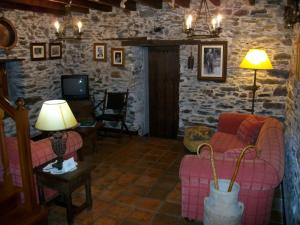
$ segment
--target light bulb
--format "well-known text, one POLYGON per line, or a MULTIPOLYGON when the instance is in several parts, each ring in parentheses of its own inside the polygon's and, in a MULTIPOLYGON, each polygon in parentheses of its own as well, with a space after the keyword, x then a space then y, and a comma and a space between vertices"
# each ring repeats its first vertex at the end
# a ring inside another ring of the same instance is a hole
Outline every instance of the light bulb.
POLYGON ((192 23, 193 19, 192 15, 189 15, 186 20, 186 29, 191 29, 192 27, 192 23))
POLYGON ((218 14, 216 19, 217 23, 217 28, 221 27, 222 15, 218 14))
POLYGON ((79 33, 81 33, 82 24, 81 21, 80 22, 79 20, 77 24, 79 33))
POLYGON ((55 21, 54 25, 56 29, 56 32, 59 33, 59 31, 60 25, 58 21, 55 21))
POLYGON ((214 31, 216 28, 217 21, 216 18, 213 18, 212 21, 212 25, 214 31))

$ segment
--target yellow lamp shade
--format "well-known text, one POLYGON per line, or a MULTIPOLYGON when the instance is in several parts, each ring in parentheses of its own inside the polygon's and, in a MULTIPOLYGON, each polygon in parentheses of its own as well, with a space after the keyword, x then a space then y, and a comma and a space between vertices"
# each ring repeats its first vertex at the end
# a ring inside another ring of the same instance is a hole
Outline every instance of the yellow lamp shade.
POLYGON ((262 70, 273 69, 272 65, 265 51, 260 49, 250 49, 247 53, 241 64, 240 63, 240 68, 253 69, 257 69, 257 70, 261 69, 262 70))
POLYGON ((38 129, 44 131, 59 131, 69 129, 77 126, 79 124, 78 123, 73 114, 69 106, 65 100, 51 100, 49 101, 45 101, 43 104, 41 109, 37 120, 35 126, 38 129))

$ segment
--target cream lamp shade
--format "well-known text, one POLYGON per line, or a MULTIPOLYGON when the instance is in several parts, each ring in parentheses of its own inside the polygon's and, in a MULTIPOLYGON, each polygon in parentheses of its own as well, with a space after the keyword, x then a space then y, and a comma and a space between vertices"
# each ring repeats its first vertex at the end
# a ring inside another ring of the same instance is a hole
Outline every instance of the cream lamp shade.
POLYGON ((47 131, 59 131, 69 129, 77 126, 79 124, 78 123, 73 114, 69 106, 65 100, 52 100, 48 101, 45 101, 43 104, 41 109, 37 120, 35 126, 38 130, 47 131))
POLYGON ((243 60, 240 65, 240 68, 250 69, 261 70, 273 69, 273 68, 268 56, 264 50, 258 49, 250 49, 243 60))

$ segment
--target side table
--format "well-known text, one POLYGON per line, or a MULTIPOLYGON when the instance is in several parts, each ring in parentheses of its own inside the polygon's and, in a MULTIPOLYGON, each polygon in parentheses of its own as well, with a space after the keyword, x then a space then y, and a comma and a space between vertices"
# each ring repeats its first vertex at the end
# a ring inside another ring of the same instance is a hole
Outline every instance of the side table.
POLYGON ((77 132, 81 135, 83 140, 83 144, 82 148, 78 151, 78 156, 81 161, 84 159, 84 156, 90 153, 94 153, 96 149, 97 134, 97 130, 103 127, 103 126, 102 122, 96 122, 96 125, 92 127, 78 127, 74 130, 77 132))
POLYGON ((59 175, 56 175, 43 171, 43 167, 52 161, 50 161, 36 168, 37 185, 38 189, 39 199, 41 204, 46 204, 44 189, 44 187, 50 188, 57 191, 59 194, 57 201, 58 204, 66 208, 67 212, 67 220, 69 225, 73 223, 74 216, 79 213, 86 208, 90 209, 92 207, 91 184, 91 170, 95 167, 85 162, 79 162, 76 170, 74 171, 59 175), (85 186, 85 201, 81 206, 76 206, 72 204, 72 193, 78 188, 83 185, 85 186))

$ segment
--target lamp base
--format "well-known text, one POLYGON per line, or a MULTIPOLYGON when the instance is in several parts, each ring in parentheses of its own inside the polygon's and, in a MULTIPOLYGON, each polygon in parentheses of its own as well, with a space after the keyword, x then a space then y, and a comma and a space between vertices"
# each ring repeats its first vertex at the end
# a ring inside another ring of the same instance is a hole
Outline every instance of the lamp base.
POLYGON ((57 156, 57 163, 53 164, 53 167, 58 168, 56 169, 61 170, 63 166, 63 157, 65 153, 66 149, 66 143, 67 137, 64 137, 64 133, 62 132, 55 132, 50 139, 52 147, 52 148, 54 152, 57 156))

